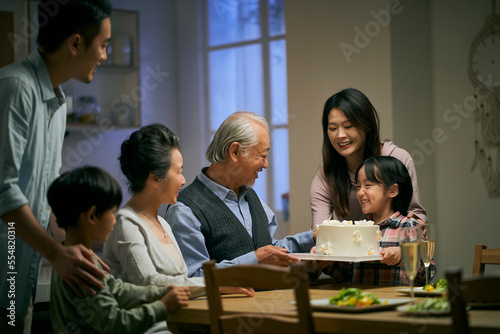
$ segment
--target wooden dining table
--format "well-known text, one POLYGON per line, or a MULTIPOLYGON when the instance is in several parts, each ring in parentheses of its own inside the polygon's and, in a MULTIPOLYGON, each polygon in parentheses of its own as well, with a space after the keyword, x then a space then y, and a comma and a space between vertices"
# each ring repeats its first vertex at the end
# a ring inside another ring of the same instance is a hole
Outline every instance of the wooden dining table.
MULTIPOLYGON (((374 334, 381 333, 385 334, 394 333, 402 334, 411 333, 419 334, 436 333, 443 334, 452 333, 452 320, 450 315, 415 315, 400 311, 394 308, 375 311, 350 313, 331 311, 319 311, 313 308, 313 316, 316 333, 365 333, 374 334)), ((252 315, 247 322, 242 323, 241 333, 258 333, 260 315, 269 314, 296 317, 296 307, 293 303, 294 295, 292 290, 257 291, 255 297, 249 297, 238 295, 223 295, 223 309, 229 313, 239 313, 244 312, 252 315)), ((210 333, 209 327, 210 323, 208 305, 206 297, 201 297, 189 302, 189 306, 178 310, 174 313, 168 314, 167 321, 170 330, 175 333, 210 333)), ((500 333, 500 309, 469 309, 469 320, 473 333, 500 333)), ((396 290, 407 287, 369 287, 363 286, 363 291, 374 292, 379 299, 409 299, 409 295, 396 290)), ((325 299, 337 295, 342 286, 338 285, 320 285, 309 290, 310 300, 325 299)), ((416 302, 422 301, 424 297, 417 297, 416 302)))

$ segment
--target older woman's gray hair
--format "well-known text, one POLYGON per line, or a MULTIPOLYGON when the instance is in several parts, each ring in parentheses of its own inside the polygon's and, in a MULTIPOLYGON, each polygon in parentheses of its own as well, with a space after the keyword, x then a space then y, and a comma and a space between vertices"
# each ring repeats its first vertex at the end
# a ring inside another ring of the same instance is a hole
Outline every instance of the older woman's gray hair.
POLYGON ((249 149, 258 144, 258 138, 255 131, 255 123, 261 124, 269 133, 269 126, 265 118, 253 112, 245 111, 240 111, 234 113, 227 117, 216 132, 213 139, 208 148, 206 154, 207 160, 211 163, 219 163, 225 160, 231 144, 235 142, 239 143, 242 149, 242 155, 248 157, 249 149))

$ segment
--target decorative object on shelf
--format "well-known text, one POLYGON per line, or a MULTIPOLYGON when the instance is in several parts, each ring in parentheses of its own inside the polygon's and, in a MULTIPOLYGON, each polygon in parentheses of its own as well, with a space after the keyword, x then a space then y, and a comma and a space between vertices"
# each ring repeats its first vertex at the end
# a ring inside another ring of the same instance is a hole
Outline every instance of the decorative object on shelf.
POLYGON ((68 123, 74 122, 75 102, 74 95, 71 89, 66 89, 64 92, 66 102, 67 120, 68 123))
POLYGON ((474 118, 475 124, 475 155, 471 170, 474 171, 478 165, 480 172, 490 196, 500 196, 500 79, 500 15, 496 15, 496 0, 492 0, 492 14, 486 18, 484 26, 476 35, 471 45, 469 57, 469 66, 468 70, 469 78, 474 88, 474 94, 476 105, 474 118))
POLYGON ((113 123, 119 126, 123 126, 130 125, 134 124, 135 120, 134 116, 136 112, 134 105, 129 101, 121 100, 112 104, 111 111, 111 119, 113 123))
POLYGON ((100 117, 101 113, 101 109, 99 105, 96 101, 96 96, 81 96, 79 100, 79 105, 76 114, 76 120, 78 123, 89 124, 96 124, 100 117))
POLYGON ((282 203, 283 207, 284 221, 287 222, 289 221, 289 193, 286 193, 282 194, 282 203))
POLYGON ((130 36, 124 33, 115 34, 111 40, 111 49, 112 51, 110 57, 111 61, 111 65, 116 66, 128 67, 132 65, 132 41, 130 36))
POLYGON ((102 65, 111 66, 112 64, 112 53, 113 49, 112 46, 112 42, 108 43, 106 50, 107 57, 106 61, 102 63, 102 65))

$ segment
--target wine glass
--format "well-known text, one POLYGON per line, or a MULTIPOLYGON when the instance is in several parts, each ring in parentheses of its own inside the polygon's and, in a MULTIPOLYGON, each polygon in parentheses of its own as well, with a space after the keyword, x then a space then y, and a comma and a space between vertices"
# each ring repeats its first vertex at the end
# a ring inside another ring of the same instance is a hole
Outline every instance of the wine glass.
POLYGON ((422 241, 420 245, 420 250, 425 268, 426 285, 430 284, 429 273, 429 267, 434 255, 436 236, 436 226, 432 224, 419 225, 422 230, 422 241))
POLYGON ((411 305, 414 301, 414 280, 417 274, 419 259, 420 261, 419 251, 419 247, 421 243, 422 237, 422 230, 417 226, 401 227, 398 236, 399 245, 401 249, 402 257, 406 274, 409 280, 410 289, 411 305))

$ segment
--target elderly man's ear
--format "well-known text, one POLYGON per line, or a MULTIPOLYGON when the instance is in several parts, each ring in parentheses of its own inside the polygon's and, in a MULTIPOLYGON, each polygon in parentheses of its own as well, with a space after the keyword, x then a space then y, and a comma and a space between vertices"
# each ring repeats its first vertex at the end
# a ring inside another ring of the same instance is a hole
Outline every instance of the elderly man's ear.
POLYGON ((235 142, 234 142, 230 145, 229 152, 229 158, 232 160, 236 160, 238 159, 238 155, 241 154, 241 147, 239 143, 235 142))

